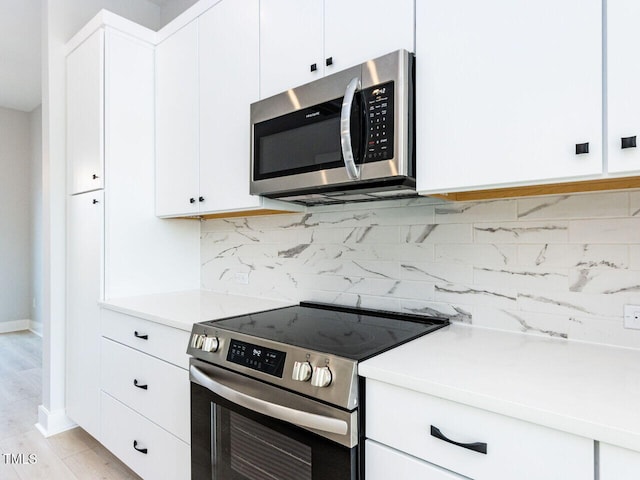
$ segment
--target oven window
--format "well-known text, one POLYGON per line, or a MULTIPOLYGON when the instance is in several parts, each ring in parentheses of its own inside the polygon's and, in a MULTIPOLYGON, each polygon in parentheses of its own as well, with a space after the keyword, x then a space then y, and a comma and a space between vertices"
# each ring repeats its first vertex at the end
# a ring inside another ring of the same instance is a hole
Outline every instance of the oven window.
POLYGON ((234 412, 222 409, 217 406, 218 427, 222 429, 222 436, 229 439, 228 449, 232 479, 261 480, 312 480, 312 467, 311 463, 312 455, 310 447, 234 412))

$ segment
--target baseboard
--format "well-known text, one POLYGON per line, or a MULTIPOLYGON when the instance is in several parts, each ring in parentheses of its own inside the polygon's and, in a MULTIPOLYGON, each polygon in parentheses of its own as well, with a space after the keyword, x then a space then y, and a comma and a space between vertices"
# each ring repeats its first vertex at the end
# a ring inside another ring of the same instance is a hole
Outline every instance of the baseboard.
POLYGON ((38 422, 34 425, 44 437, 49 437, 76 427, 76 423, 67 417, 63 409, 52 413, 47 408, 42 405, 39 405, 38 410, 38 422))
POLYGON ((6 333, 20 331, 25 330, 29 330, 31 321, 28 319, 23 319, 21 320, 17 320, 4 322, 0 322, 0 333, 6 333))
POLYGON ((43 328, 42 323, 36 322, 32 320, 29 321, 29 326, 28 330, 42 338, 43 336, 43 331, 42 333, 43 328))

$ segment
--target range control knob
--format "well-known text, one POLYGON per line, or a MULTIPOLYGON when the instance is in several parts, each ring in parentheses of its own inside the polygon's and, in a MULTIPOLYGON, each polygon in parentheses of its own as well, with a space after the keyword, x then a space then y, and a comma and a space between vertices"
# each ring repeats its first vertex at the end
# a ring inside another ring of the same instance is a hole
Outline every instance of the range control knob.
POLYGON ((202 343, 201 350, 207 352, 217 352, 219 348, 219 340, 217 337, 213 336, 211 337, 205 337, 202 343))
POLYGON ((316 367, 313 372, 311 380, 311 384, 316 387, 326 387, 330 385, 332 380, 332 374, 329 367, 316 367))
POLYGON ((313 370, 311 365, 308 361, 300 362, 296 361, 293 367, 292 380, 304 382, 311 379, 313 370))
POLYGON ((198 334, 193 334, 191 342, 191 347, 196 349, 200 349, 202 346, 204 339, 204 335, 198 334))

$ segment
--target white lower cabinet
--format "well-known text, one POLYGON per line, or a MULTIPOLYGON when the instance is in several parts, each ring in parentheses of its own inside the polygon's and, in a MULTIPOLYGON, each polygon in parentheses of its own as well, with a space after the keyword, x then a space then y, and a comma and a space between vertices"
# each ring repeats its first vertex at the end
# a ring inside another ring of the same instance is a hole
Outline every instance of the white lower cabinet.
POLYGON ((100 376, 101 396, 101 442, 124 463, 145 479, 190 479, 190 384, 186 351, 189 339, 189 332, 133 316, 109 310, 103 308, 101 323, 101 372, 100 376))
POLYGON ((144 479, 185 480, 191 478, 190 469, 190 449, 189 445, 109 395, 103 392, 101 398, 101 415, 102 443, 123 462, 144 479))
POLYGON ((638 452, 607 444, 601 442, 599 450, 599 480, 637 480, 640 476, 640 452, 638 452))
MULTIPOLYGON (((594 478, 594 449, 592 440, 457 403, 384 383, 368 379, 366 394, 366 430, 368 438, 404 453, 464 476, 479 480, 543 479, 548 480, 585 479, 594 478), (486 449, 486 454, 473 450, 473 446, 486 449)), ((396 460, 400 469, 406 464, 406 459, 396 460)), ((435 476, 432 478, 457 478, 435 476)))
POLYGON ((366 476, 367 480, 411 479, 432 480, 464 480, 464 477, 448 471, 423 461, 399 451, 390 448, 371 440, 366 440, 365 448, 366 476))

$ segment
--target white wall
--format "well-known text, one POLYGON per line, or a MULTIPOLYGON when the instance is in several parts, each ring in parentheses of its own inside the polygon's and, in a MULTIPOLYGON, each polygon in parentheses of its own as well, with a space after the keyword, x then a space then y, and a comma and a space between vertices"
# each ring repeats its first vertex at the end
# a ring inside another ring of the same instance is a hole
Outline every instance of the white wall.
POLYGON ((152 29, 160 27, 160 7, 145 0, 43 0, 43 96, 42 100, 43 184, 42 236, 43 250, 43 403, 40 407, 38 428, 46 435, 56 433, 72 426, 64 414, 65 330, 65 198, 66 191, 65 138, 65 68, 64 45, 79 29, 104 8, 152 29))
POLYGON ((41 335, 43 329, 42 318, 42 302, 43 292, 42 259, 43 248, 42 237, 42 134, 42 109, 40 105, 29 114, 30 132, 30 151, 31 161, 30 190, 30 215, 31 263, 30 281, 31 285, 30 301, 31 313, 31 329, 41 335))
POLYGON ((195 4, 199 0, 173 0, 169 2, 161 8, 161 28, 167 24, 190 7, 195 4))
POLYGON ((30 217, 30 164, 29 115, 24 112, 0 107, 0 332, 26 328, 30 315, 30 217))

